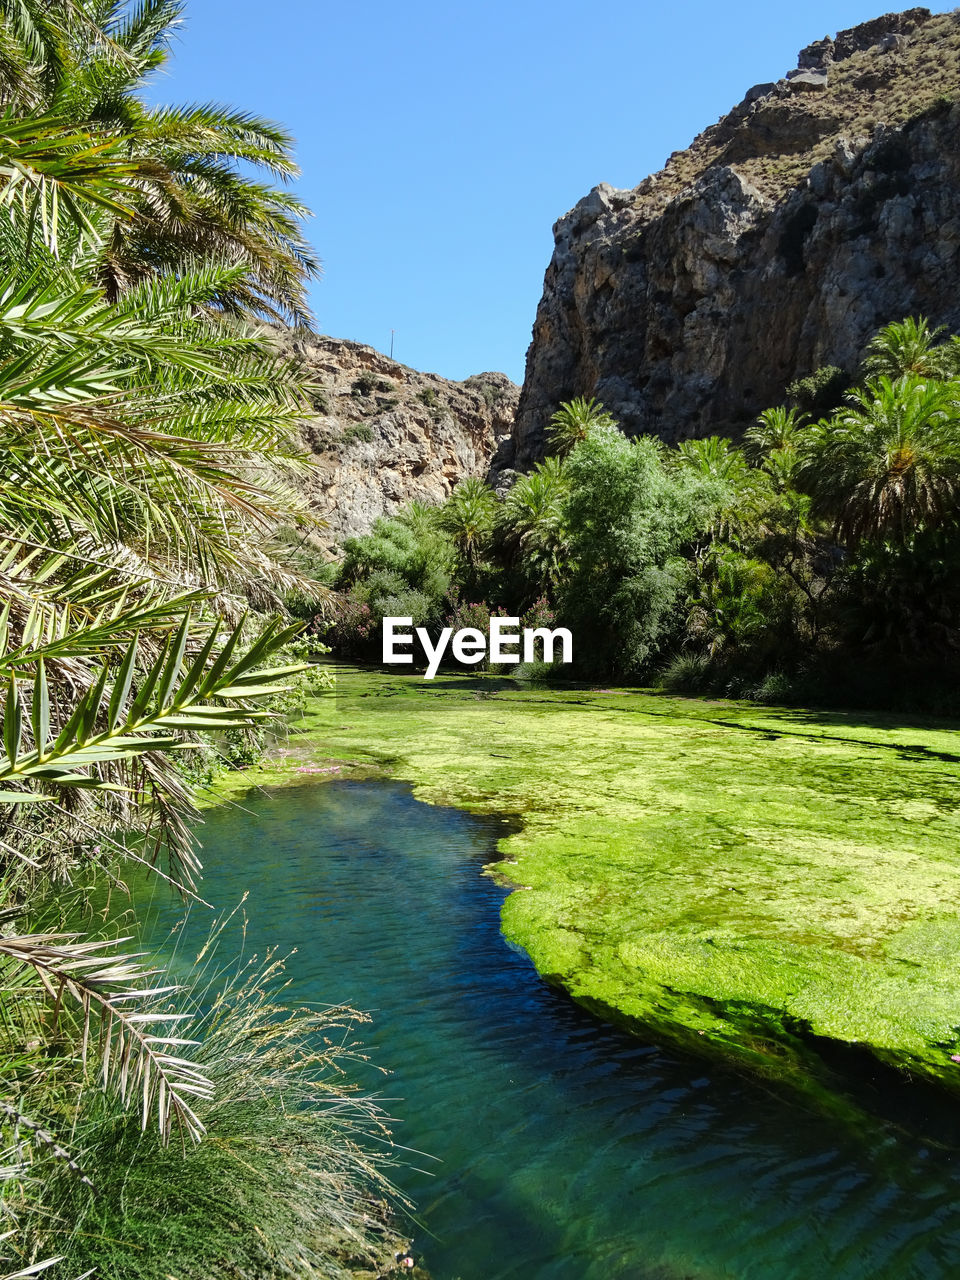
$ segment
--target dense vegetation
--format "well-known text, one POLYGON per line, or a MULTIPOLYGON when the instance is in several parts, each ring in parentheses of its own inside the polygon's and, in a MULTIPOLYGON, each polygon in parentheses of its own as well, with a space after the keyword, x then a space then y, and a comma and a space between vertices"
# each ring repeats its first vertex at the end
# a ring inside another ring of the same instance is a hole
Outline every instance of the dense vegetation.
POLYGON ((408 615, 420 626, 466 625, 491 613, 556 620, 574 633, 576 674, 592 678, 659 680, 674 690, 707 691, 772 700, 801 699, 940 707, 960 663, 960 339, 946 340, 921 319, 887 325, 870 342, 854 386, 842 371, 828 367, 788 388, 788 404, 765 411, 739 444, 720 437, 685 441, 673 450, 650 438, 626 439, 600 404, 580 398, 554 414, 550 456, 500 497, 478 479, 464 480, 441 509, 412 506, 395 518, 379 520, 370 535, 350 540, 331 584, 342 593, 332 643, 346 655, 377 658, 381 616, 408 615))
POLYGON ((372 1257, 370 1197, 385 1185, 358 1135, 382 1132, 378 1111, 360 1099, 345 1101, 336 1082, 348 1012, 284 1011, 277 956, 231 965, 210 955, 184 986, 147 966, 93 910, 129 876, 156 875, 196 899, 200 868, 191 831, 194 784, 284 705, 305 665, 290 649, 297 627, 283 620, 282 595, 302 585, 274 531, 310 523, 291 479, 305 465, 296 430, 315 390, 271 350, 260 319, 306 320, 305 287, 317 267, 301 235, 302 207, 278 182, 295 174, 290 139, 275 124, 216 106, 150 109, 137 96, 145 77, 162 65, 181 10, 176 0, 0 0, 0 258, 0 672, 4 685, 0 794, 0 1116, 4 1151, 0 1235, 11 1275, 166 1276, 332 1275, 372 1257))

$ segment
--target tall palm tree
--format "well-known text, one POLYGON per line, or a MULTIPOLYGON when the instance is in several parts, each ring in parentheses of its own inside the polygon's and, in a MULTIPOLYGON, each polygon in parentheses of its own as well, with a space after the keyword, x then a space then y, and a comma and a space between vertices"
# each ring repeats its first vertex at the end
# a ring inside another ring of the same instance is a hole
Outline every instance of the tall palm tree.
POLYGON ((615 420, 595 398, 577 397, 565 403, 552 415, 550 426, 550 453, 560 457, 566 457, 592 430, 617 426, 615 420))
MULTIPOLYGON (((140 662, 146 672, 187 611, 194 610, 195 628, 221 615, 240 616, 251 579, 267 602, 270 588, 292 585, 292 578, 269 554, 268 536, 275 523, 305 520, 305 505, 286 479, 308 465, 297 440, 296 425, 306 410, 306 392, 294 370, 269 352, 256 332, 218 321, 206 305, 246 269, 214 263, 195 271, 143 281, 116 306, 78 273, 95 260, 95 230, 87 210, 107 207, 121 218, 139 176, 115 144, 99 149, 88 131, 8 118, 0 128, 0 171, 16 176, 20 192, 1 221, 3 238, 22 245, 0 276, 0 577, 5 635, 22 664, 45 658, 54 708, 91 690, 98 678, 89 658, 108 655, 140 634, 140 662), (54 640, 68 652, 43 648, 54 640)), ((143 765, 150 794, 182 800, 183 789, 152 755, 143 765)), ((182 805, 160 800, 161 828, 179 840, 183 837, 182 805)), ((132 807, 112 800, 111 821, 135 825, 132 807)))
POLYGON ((255 638, 243 618, 242 586, 250 576, 283 583, 263 544, 274 521, 305 515, 285 476, 304 464, 293 437, 307 400, 293 370, 271 355, 252 329, 218 319, 210 305, 249 273, 246 264, 216 262, 141 280, 114 306, 93 278, 104 226, 132 219, 149 164, 114 139, 56 117, 8 112, 0 123, 0 173, 5 177, 0 286, 0 684, 4 689, 0 762, 0 1130, 18 1135, 15 1151, 37 1144, 69 1161, 57 1124, 70 1128, 72 1102, 98 1083, 154 1119, 165 1139, 178 1123, 186 1139, 200 1136, 194 1101, 207 1095, 207 1079, 188 1060, 166 999, 173 992, 139 964, 76 934, 30 930, 29 909, 53 881, 68 882, 76 867, 123 858, 154 864, 167 852, 162 875, 190 894, 198 868, 190 832, 191 791, 171 754, 209 734, 257 725, 300 663, 269 664, 295 630, 273 621, 255 638), (46 1111, 39 1117, 21 1102, 28 1085, 46 1111), (43 1091, 54 1057, 58 1084, 43 1091))
POLYGON ((475 571, 479 565, 488 546, 494 523, 496 499, 492 490, 479 478, 470 477, 459 483, 442 508, 438 517, 439 527, 450 536, 459 557, 468 570, 475 571))
POLYGON ((871 537, 904 543, 918 531, 960 518, 960 386, 911 375, 894 380, 881 376, 850 396, 848 408, 810 428, 805 435, 799 479, 811 496, 813 514, 832 518, 837 536, 852 541, 871 537))
POLYGON ((936 343, 944 331, 943 325, 932 330, 926 318, 905 317, 902 321, 889 323, 876 333, 867 346, 863 363, 863 374, 868 377, 887 377, 895 380, 907 375, 931 378, 941 378, 946 372, 945 360, 949 349, 936 343))
POLYGON ((520 477, 506 495, 499 521, 503 540, 539 591, 555 591, 564 568, 566 553, 565 503, 569 490, 563 461, 556 457, 549 457, 528 475, 520 477))
POLYGON ((308 280, 319 273, 319 264, 301 229, 309 210, 289 191, 277 186, 297 176, 290 135, 278 125, 253 115, 214 104, 149 108, 137 97, 147 78, 164 64, 183 9, 182 0, 142 0, 132 7, 123 0, 0 0, 6 51, 0 43, 0 106, 84 125, 100 140, 121 139, 129 160, 141 162, 141 171, 129 192, 133 218, 106 217, 98 274, 108 298, 117 298, 144 277, 166 269, 178 271, 213 258, 246 269, 233 277, 214 301, 223 309, 308 324, 311 319, 306 293, 308 280))

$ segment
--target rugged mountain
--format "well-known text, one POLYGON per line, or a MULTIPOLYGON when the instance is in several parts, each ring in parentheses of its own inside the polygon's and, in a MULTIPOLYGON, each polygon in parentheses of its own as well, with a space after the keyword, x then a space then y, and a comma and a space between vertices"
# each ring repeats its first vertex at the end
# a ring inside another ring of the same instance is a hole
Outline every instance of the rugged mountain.
POLYGON ((391 514, 413 498, 430 504, 442 501, 462 477, 485 474, 499 442, 509 435, 520 391, 502 372, 481 373, 460 383, 416 371, 390 359, 370 347, 338 339, 286 332, 279 335, 280 348, 307 367, 322 388, 315 401, 316 417, 303 426, 304 440, 316 457, 317 467, 304 483, 314 510, 328 523, 322 539, 331 546, 352 534, 366 532, 378 515, 391 514))
POLYGON ((731 112, 632 191, 600 184, 554 226, 555 245, 536 319, 515 429, 496 459, 495 470, 526 467, 544 453, 544 428, 558 402, 580 394, 597 396, 631 433, 651 432, 671 440, 720 432, 736 435, 760 410, 783 399, 785 385, 829 362, 853 371, 869 334, 879 325, 913 312, 960 330, 960 104, 960 12, 932 16, 927 9, 910 9, 823 39, 800 52, 798 67, 781 80, 754 86, 731 112))

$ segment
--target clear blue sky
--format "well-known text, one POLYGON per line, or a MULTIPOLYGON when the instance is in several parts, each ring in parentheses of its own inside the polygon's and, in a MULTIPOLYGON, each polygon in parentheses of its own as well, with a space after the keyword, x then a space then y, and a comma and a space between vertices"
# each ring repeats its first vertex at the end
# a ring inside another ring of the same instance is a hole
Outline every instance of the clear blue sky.
POLYGON ((391 328, 396 330, 395 356, 406 364, 456 379, 498 368, 519 382, 552 243, 551 224, 599 181, 631 188, 728 110, 756 82, 776 79, 793 66, 800 46, 885 12, 884 0, 811 0, 798 4, 678 0, 674 3, 501 0, 364 0, 187 0, 186 20, 172 62, 150 91, 154 101, 221 101, 282 121, 298 139, 299 193, 315 212, 308 232, 324 263, 324 276, 312 295, 320 331, 389 350, 391 328))

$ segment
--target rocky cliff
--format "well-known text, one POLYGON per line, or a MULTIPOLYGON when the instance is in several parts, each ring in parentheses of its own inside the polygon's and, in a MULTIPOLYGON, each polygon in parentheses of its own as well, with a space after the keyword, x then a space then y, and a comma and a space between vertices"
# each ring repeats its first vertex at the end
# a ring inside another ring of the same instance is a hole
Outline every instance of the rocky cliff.
POLYGON ((596 395, 630 433, 656 433, 669 441, 719 432, 737 435, 764 407, 782 401, 786 384, 828 362, 853 371, 874 328, 912 312, 960 330, 960 104, 960 12, 933 16, 925 9, 910 9, 826 38, 801 51, 797 67, 781 80, 754 86, 731 112, 632 191, 600 184, 554 227, 556 249, 545 276, 514 433, 501 449, 494 468, 525 467, 543 455, 545 426, 558 403, 575 395, 596 395))
POLYGON ((315 398, 316 417, 304 424, 303 436, 318 464, 304 484, 313 508, 328 524, 321 537, 330 547, 350 535, 367 531, 378 516, 392 513, 412 499, 439 504, 462 477, 485 474, 499 442, 509 435, 520 391, 502 372, 482 373, 458 383, 405 367, 367 346, 327 337, 282 333, 279 347, 305 366, 322 389, 315 398))

